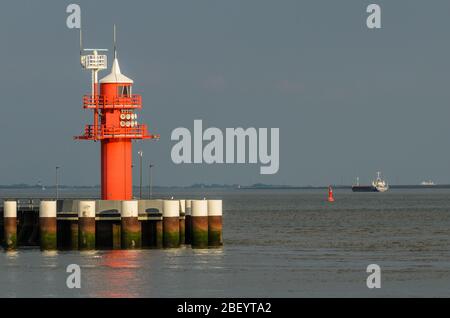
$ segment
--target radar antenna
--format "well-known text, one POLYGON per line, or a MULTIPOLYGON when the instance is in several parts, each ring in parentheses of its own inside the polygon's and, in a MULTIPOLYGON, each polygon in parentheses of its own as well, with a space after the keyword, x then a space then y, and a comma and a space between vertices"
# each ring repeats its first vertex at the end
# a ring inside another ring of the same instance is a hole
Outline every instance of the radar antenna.
POLYGON ((91 76, 92 80, 91 85, 91 96, 89 97, 90 101, 96 105, 94 112, 94 140, 97 140, 97 134, 99 118, 98 99, 99 92, 98 87, 98 75, 99 71, 107 69, 107 55, 97 53, 102 52, 107 52, 107 49, 83 49, 82 31, 80 27, 80 61, 83 69, 91 71, 91 76), (83 54, 85 52, 88 54, 83 54))

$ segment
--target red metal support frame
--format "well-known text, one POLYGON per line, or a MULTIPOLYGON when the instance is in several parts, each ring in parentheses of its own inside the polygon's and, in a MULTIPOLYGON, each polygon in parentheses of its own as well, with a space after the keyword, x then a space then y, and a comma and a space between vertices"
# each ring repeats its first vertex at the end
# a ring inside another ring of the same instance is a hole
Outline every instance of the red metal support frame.
POLYGON ((83 108, 86 109, 142 109, 142 99, 141 95, 135 95, 137 94, 129 96, 131 97, 125 96, 112 97, 106 96, 97 96, 87 95, 83 96, 83 108))
POLYGON ((82 140, 100 140, 117 138, 138 139, 159 139, 160 135, 149 134, 147 125, 142 124, 135 127, 116 127, 114 126, 110 127, 106 127, 102 125, 97 127, 97 128, 93 125, 86 125, 85 127, 84 134, 80 136, 76 136, 75 139, 82 140))

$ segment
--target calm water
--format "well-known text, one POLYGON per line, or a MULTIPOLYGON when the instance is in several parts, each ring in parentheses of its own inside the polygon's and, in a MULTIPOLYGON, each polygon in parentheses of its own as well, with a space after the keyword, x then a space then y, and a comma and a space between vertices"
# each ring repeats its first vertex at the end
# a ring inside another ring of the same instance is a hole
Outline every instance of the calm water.
MULTIPOLYGON (((225 246, 221 249, 200 251, 184 248, 177 250, 105 251, 91 253, 63 252, 46 254, 36 250, 21 250, 15 253, 0 252, 0 296, 51 297, 55 296, 74 297, 308 297, 360 296, 365 297, 400 296, 450 296, 450 190, 393 190, 385 194, 369 193, 355 194, 345 190, 335 192, 337 201, 333 204, 326 203, 326 191, 286 190, 243 190, 226 192, 190 193, 174 192, 177 197, 198 197, 205 196, 224 199, 224 232, 225 246), (374 262, 382 267, 382 289, 369 291, 366 286, 366 266, 374 262), (82 266, 82 289, 72 291, 66 287, 66 266, 73 263, 82 266)), ((87 196, 79 191, 62 194, 73 196, 87 196)), ((4 192, 0 195, 14 197, 18 194, 4 192)), ((24 197, 38 194, 22 193, 24 197)))

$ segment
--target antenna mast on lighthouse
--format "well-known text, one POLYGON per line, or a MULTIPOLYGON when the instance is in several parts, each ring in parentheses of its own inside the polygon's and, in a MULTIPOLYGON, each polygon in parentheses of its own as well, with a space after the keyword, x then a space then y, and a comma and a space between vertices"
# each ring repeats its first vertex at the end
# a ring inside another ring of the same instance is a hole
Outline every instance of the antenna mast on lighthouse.
MULTIPOLYGON (((87 70, 91 70, 91 95, 97 105, 98 101, 98 75, 99 71, 107 69, 107 55, 101 55, 97 52, 107 52, 108 49, 83 49, 82 29, 80 27, 80 59, 83 69, 87 70), (92 52, 92 54, 82 54, 85 52, 92 52)), ((97 136, 99 116, 98 107, 94 111, 94 135, 97 136)), ((95 136, 95 141, 97 140, 95 136)))

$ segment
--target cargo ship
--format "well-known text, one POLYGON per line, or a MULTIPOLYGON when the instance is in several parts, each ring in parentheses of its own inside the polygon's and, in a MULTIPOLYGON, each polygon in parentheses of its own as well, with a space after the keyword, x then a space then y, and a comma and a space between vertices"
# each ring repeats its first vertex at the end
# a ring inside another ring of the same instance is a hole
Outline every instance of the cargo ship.
POLYGON ((373 180, 371 185, 364 186, 359 184, 359 177, 357 177, 357 181, 355 185, 352 186, 352 191, 355 192, 386 192, 389 188, 388 183, 384 180, 381 177, 381 173, 377 171, 377 179, 373 180))

